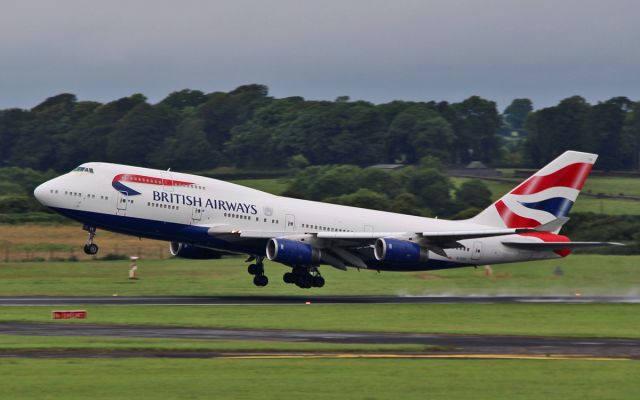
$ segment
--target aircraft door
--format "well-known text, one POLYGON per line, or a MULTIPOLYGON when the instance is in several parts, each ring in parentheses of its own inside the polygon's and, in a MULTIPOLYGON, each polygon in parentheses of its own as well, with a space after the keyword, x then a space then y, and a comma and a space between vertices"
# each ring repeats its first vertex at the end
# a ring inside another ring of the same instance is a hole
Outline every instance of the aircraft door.
POLYGON ((373 226, 369 225, 364 225, 364 232, 372 232, 374 231, 373 226))
POLYGON ((472 253, 472 260, 476 260, 480 259, 482 252, 482 242, 478 241, 477 241, 475 242, 474 243, 472 253))
POLYGON ((285 217, 285 231, 294 231, 295 229, 295 216, 291 214, 286 214, 285 217))
POLYGON ((126 215, 127 205, 129 201, 128 196, 126 192, 123 191, 118 193, 116 207, 117 211, 117 215, 126 215))
POLYGON ((197 223, 201 221, 203 212, 204 211, 203 209, 196 206, 195 205, 192 209, 192 222, 193 224, 197 223))

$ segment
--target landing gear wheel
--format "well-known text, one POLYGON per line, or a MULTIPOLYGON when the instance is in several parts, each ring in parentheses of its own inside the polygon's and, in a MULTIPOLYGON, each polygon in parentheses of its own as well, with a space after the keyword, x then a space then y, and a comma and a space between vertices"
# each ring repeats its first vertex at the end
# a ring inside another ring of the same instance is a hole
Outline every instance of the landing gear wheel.
POLYGON ((96 244, 92 243, 88 244, 86 244, 83 249, 86 255, 94 255, 98 253, 99 248, 96 244))
POLYGON ((83 229, 89 232, 87 241, 83 249, 86 254, 90 255, 94 255, 98 253, 98 249, 99 249, 97 245, 93 243, 93 241, 96 235, 96 228, 92 226, 87 225, 83 225, 83 229))
POLYGON ((323 277, 318 275, 319 276, 314 276, 312 280, 312 286, 315 287, 320 288, 324 286, 325 285, 325 281, 323 277))
POLYGON ((295 283, 298 287, 302 288, 307 289, 312 287, 313 280, 312 276, 308 274, 303 274, 305 275, 298 275, 297 274, 295 283))
POLYGON ((283 276, 283 281, 288 284, 291 284, 295 282, 295 275, 291 272, 286 272, 283 276))
POLYGON ((267 276, 263 275, 256 275, 253 280, 254 285, 258 286, 259 287, 263 287, 267 285, 268 284, 268 280, 267 276))
POLYGON ((249 274, 254 275, 258 275, 263 273, 264 271, 264 269, 262 265, 260 264, 250 264, 247 269, 249 274))
POLYGON ((265 287, 268 283, 268 278, 264 274, 264 266, 263 261, 264 257, 254 256, 250 256, 247 261, 252 260, 256 260, 255 264, 250 264, 247 268, 248 273, 254 276, 253 281, 254 285, 260 287, 265 287))

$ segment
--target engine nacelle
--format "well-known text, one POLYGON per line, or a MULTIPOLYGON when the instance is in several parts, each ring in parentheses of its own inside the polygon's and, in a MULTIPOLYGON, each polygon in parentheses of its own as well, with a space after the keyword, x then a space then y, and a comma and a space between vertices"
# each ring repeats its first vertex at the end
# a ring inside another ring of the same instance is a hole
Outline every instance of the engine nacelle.
POLYGON ((170 242, 170 252, 172 256, 188 259, 218 259, 222 257, 222 253, 215 250, 210 249, 196 246, 190 244, 177 242, 170 242))
POLYGON ((390 238, 378 238, 375 243, 374 250, 375 257, 378 261, 382 261, 404 263, 415 263, 428 260, 428 251, 422 249, 418 243, 390 238))
POLYGON ((278 262, 289 265, 315 265, 320 263, 321 255, 321 251, 308 244, 297 241, 285 239, 277 239, 273 238, 268 241, 266 248, 266 255, 269 260, 278 262))

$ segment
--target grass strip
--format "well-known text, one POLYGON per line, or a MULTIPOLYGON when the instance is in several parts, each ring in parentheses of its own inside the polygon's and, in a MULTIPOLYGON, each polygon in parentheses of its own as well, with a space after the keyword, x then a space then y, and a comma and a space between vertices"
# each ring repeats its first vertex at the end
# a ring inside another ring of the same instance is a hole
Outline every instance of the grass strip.
POLYGON ((72 358, 68 359, 0 359, 3 398, 20 400, 39 398, 72 400, 79 399, 193 399, 280 399, 285 398, 324 399, 379 399, 400 398, 409 400, 430 398, 463 399, 484 399, 505 398, 518 400, 539 399, 635 399, 640 391, 640 363, 632 361, 537 360, 488 360, 292 359, 267 360, 243 359, 89 359, 72 358))
MULTIPOLYGON (((537 304, 366 304, 330 305, 325 304, 264 306, 88 306, 88 323, 208 327, 225 328, 314 330, 468 334, 523 335, 579 337, 617 337, 640 338, 640 304, 537 304)), ((51 322, 51 307, 16 306, 0 308, 0 321, 18 321, 51 322)), ((55 323, 76 324, 80 321, 60 320, 55 323)))

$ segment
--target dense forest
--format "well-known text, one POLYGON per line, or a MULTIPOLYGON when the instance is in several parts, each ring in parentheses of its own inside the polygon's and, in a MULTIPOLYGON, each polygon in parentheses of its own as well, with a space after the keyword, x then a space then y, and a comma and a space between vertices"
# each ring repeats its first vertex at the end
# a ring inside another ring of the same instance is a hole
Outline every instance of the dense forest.
POLYGON ((266 86, 254 84, 239 87, 229 92, 204 93, 197 90, 184 90, 172 93, 156 104, 150 104, 142 94, 136 94, 104 104, 92 101, 78 101, 74 94, 59 94, 30 109, 0 109, 0 159, 3 167, 26 167, 38 170, 66 171, 85 161, 105 161, 186 171, 201 171, 223 166, 252 169, 302 167, 309 165, 347 164, 362 166, 385 163, 419 164, 423 157, 436 158, 446 165, 463 164, 477 160, 493 166, 540 166, 567 149, 595 152, 600 154, 597 168, 607 170, 637 170, 640 138, 640 104, 621 96, 593 105, 578 96, 567 98, 556 106, 535 110, 529 99, 516 99, 500 114, 495 102, 474 95, 459 103, 393 101, 382 105, 340 97, 333 101, 313 101, 298 97, 279 98, 270 97, 266 86))

